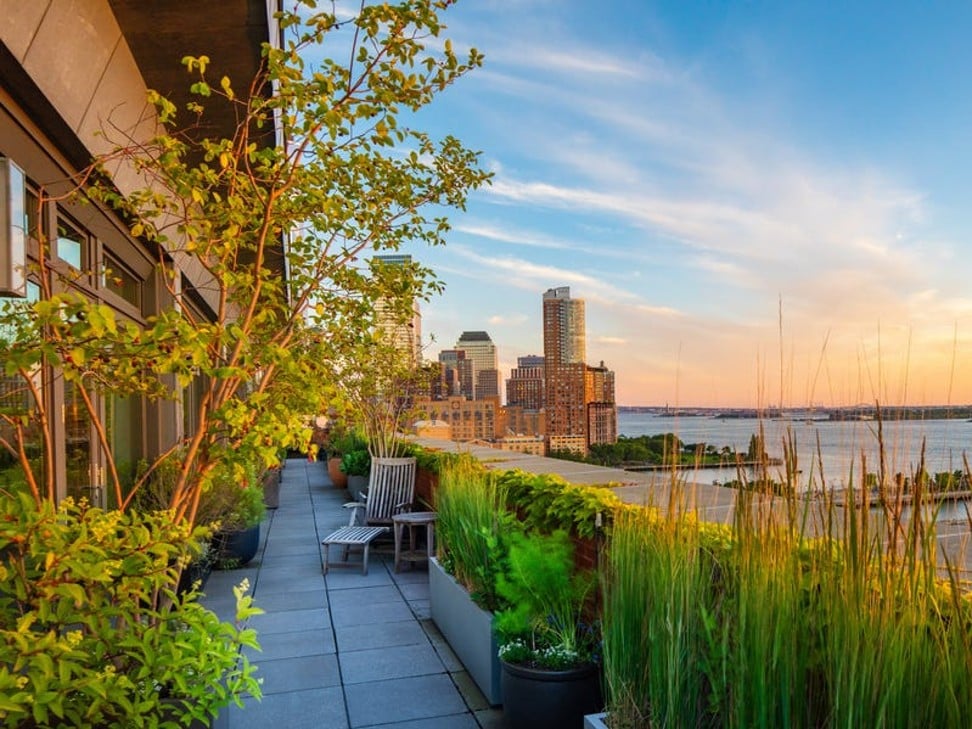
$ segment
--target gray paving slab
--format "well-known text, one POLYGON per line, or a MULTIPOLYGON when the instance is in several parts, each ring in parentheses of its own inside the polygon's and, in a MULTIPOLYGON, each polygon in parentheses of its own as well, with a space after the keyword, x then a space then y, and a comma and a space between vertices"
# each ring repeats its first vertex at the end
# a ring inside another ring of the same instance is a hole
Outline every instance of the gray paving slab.
POLYGON ((378 585, 366 587, 345 589, 334 592, 331 601, 332 608, 341 609, 348 607, 355 607, 365 604, 375 604, 392 602, 397 603, 403 601, 403 595, 395 585, 378 585))
POLYGON ((358 625, 339 626, 334 629, 337 645, 341 652, 348 652, 396 646, 429 643, 429 639, 418 622, 414 620, 405 621, 358 625))
POLYGON ((291 729, 349 729, 342 686, 322 688, 287 692, 265 695, 261 701, 247 700, 242 708, 234 706, 229 707, 229 729, 266 729, 272 727, 291 729))
POLYGON ((259 635, 307 630, 331 628, 329 610, 324 607, 297 610, 284 610, 268 612, 253 617, 250 621, 250 626, 257 630, 259 635))
POLYGON ((445 668, 430 644, 426 643, 400 646, 386 646, 374 649, 343 652, 338 657, 344 686, 372 681, 445 673, 445 668))
POLYGON ((382 729, 479 729, 479 725, 474 717, 467 713, 447 716, 421 719, 413 721, 399 722, 381 725, 382 729))
POLYGON ((336 654, 320 654, 319 655, 291 657, 274 660, 261 660, 258 664, 258 675, 262 681, 262 690, 264 695, 341 685, 341 678, 336 654))
POLYGON ((389 585, 394 584, 387 570, 383 569, 379 559, 373 556, 369 561, 369 575, 362 575, 360 569, 360 561, 355 568, 330 568, 325 578, 326 587, 329 592, 345 589, 352 589, 367 586, 389 585))
POLYGON ((304 629, 292 632, 268 633, 262 630, 259 634, 260 652, 245 647, 244 652, 252 663, 258 663, 286 658, 331 654, 336 653, 336 645, 334 631, 328 627, 320 629, 304 629))
POLYGON ((344 686, 351 727, 356 728, 398 722, 448 716, 463 713, 467 708, 454 684, 446 674, 424 676, 371 682, 344 686), (380 702, 375 697, 382 697, 380 702))
POLYGON ((334 627, 379 623, 396 622, 415 618, 405 601, 395 603, 383 603, 368 605, 360 605, 339 610, 335 609, 331 614, 334 627))
POLYGON ((310 609, 328 607, 327 594, 322 581, 315 590, 307 590, 282 592, 278 590, 262 589, 257 589, 254 594, 254 601, 257 606, 266 611, 276 611, 310 609))

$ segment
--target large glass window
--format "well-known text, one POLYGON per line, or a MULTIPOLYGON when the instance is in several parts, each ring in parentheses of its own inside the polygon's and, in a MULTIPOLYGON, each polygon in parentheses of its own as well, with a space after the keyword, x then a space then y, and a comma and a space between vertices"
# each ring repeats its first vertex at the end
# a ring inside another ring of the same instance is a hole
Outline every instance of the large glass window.
POLYGON ((77 383, 64 381, 64 415, 67 494, 76 498, 86 498, 93 503, 100 505, 101 493, 92 479, 92 441, 91 436, 92 422, 77 383))
MULTIPOLYGON (((7 375, 0 369, 0 414, 19 420, 22 426, 19 435, 14 423, 4 418, 0 419, 0 434, 10 443, 16 446, 18 439, 22 439, 32 474, 38 483, 43 483, 45 475, 41 432, 37 424, 37 404, 33 392, 43 393, 41 371, 38 367, 28 375, 29 381, 18 374, 7 375)), ((19 458, 5 448, 0 448, 0 487, 9 490, 26 489, 28 481, 19 458)), ((25 300, 13 300, 4 302, 3 306, 18 307, 37 301, 39 297, 39 288, 36 283, 28 281, 26 288, 27 296, 25 300)), ((5 332, 0 332, 1 340, 5 332)))
MULTIPOLYGON (((141 398, 131 397, 120 397, 115 395, 107 398, 105 405, 106 415, 106 427, 115 464, 122 486, 123 493, 127 494, 133 486, 139 461, 144 457, 143 435, 144 431, 142 402, 141 398)), ((108 498, 110 506, 114 506, 114 489, 109 489, 108 498)))
POLYGON ((104 288, 112 292, 141 311, 142 303, 142 281, 113 256, 105 252, 102 273, 102 284, 104 288))
POLYGON ((86 236, 78 229, 63 219, 58 219, 57 257, 79 271, 84 269, 86 262, 86 236))

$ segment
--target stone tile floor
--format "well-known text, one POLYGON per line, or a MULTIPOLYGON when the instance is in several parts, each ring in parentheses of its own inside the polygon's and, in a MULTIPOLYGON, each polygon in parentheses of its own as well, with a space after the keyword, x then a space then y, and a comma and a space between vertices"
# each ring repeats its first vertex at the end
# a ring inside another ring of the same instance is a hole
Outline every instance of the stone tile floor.
MULTIPOLYGON (((279 509, 271 510, 263 526, 260 552, 250 564, 240 569, 213 572, 205 584, 203 602, 225 620, 234 617, 233 586, 248 578, 256 605, 266 612, 251 621, 263 650, 249 654, 263 682, 263 700, 246 700, 244 707, 229 706, 220 720, 230 728, 347 729, 372 726, 433 729, 491 729, 503 726, 502 710, 490 708, 429 617, 428 572, 422 564, 396 574, 393 570, 391 545, 372 547, 367 577, 360 572, 360 551, 350 553, 351 568, 331 567, 326 577, 322 571, 321 538, 347 522, 347 492, 333 488, 323 464, 291 458, 283 468, 279 509)), ((341 548, 331 548, 331 560, 340 559, 341 548)))

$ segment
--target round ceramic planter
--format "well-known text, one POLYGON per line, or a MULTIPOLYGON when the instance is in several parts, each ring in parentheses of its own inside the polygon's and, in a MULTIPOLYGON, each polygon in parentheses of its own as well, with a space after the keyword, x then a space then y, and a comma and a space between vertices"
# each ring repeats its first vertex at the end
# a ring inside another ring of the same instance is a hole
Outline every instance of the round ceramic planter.
POLYGON ((530 668, 501 661, 502 668, 501 683, 504 718, 509 729, 582 729, 584 715, 599 711, 602 707, 599 673, 595 664, 585 664, 577 668, 559 671, 530 668))

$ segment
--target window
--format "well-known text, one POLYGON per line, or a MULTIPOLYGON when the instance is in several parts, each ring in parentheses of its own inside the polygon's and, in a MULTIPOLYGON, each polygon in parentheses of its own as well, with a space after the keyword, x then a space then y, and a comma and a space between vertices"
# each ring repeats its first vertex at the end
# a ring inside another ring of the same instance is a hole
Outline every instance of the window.
POLYGON ((26 270, 25 209, 25 178, 21 169, 8 158, 0 158, 0 263, 0 295, 25 296, 26 270))
POLYGON ((142 303, 142 281, 113 256, 105 252, 102 272, 102 284, 105 289, 112 292, 141 311, 142 303))
POLYGON ((86 262, 86 236, 78 229, 63 219, 58 219, 57 253, 58 258, 78 270, 83 270, 86 262))
MULTIPOLYGON (((6 375, 0 369, 0 407, 6 414, 23 418, 24 427, 19 432, 10 426, 0 422, 0 435, 9 442, 22 446, 34 478, 43 481, 46 462, 43 457, 43 441, 38 419, 37 404, 34 398, 34 392, 43 393, 43 383, 40 367, 36 367, 26 374, 29 380, 23 379, 23 375, 6 375)), ((20 460, 3 447, 0 451, 0 488, 11 490, 26 490, 28 481, 20 460)), ((23 307, 38 300, 40 293, 39 286, 30 280, 26 284, 26 299, 8 302, 6 306, 23 307)), ((0 330, 0 339, 6 333, 0 330)))
POLYGON ((24 214, 27 236, 38 241, 41 237, 41 218, 39 208, 39 195, 35 190, 28 186, 25 191, 25 207, 24 214))

